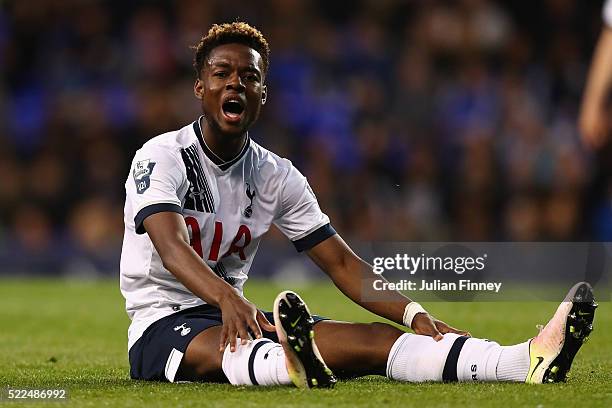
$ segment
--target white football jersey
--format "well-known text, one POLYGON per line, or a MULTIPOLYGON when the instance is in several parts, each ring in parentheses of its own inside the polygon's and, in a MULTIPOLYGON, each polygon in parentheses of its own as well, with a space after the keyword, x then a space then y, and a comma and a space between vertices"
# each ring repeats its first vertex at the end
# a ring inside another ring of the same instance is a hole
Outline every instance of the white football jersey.
POLYGON ((215 272, 241 292, 262 237, 273 223, 293 242, 299 252, 305 250, 335 234, 327 216, 321 211, 316 199, 305 178, 288 160, 279 157, 248 138, 239 155, 231 161, 223 162, 205 145, 199 120, 181 129, 158 136, 145 143, 136 153, 125 185, 126 197, 124 212, 125 227, 120 268, 120 287, 126 302, 127 313, 132 320, 128 333, 128 349, 136 342, 151 323, 176 311, 206 303, 186 288, 165 268, 143 225, 144 218, 157 212, 171 211, 183 214, 189 233, 191 246, 215 272))
POLYGON ((612 28, 612 0, 606 0, 603 10, 603 17, 604 21, 608 26, 608 27, 612 28))

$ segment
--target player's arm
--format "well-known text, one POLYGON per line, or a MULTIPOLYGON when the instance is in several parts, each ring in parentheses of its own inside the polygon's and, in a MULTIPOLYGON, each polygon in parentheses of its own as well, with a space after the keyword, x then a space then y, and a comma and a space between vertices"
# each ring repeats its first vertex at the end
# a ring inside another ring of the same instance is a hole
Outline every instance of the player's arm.
POLYGON ((584 143, 588 146, 593 148, 597 148, 604 144, 606 135, 609 130, 609 118, 607 118, 605 111, 605 103, 607 95, 612 87, 612 27, 605 25, 595 51, 585 90, 583 97, 579 121, 579 125, 584 143))
POLYGON ((182 284, 194 294, 210 304, 218 307, 222 310, 223 325, 219 348, 223 350, 229 341, 231 351, 235 350, 236 338, 240 337, 244 345, 249 338, 248 331, 251 330, 258 339, 262 336, 259 324, 266 330, 273 331, 274 327, 254 305, 245 299, 230 285, 218 276, 212 270, 197 254, 189 244, 188 232, 183 217, 175 212, 159 212, 146 217, 143 224, 163 262, 164 267, 170 271, 182 284))
MULTIPOLYGON (((406 307, 412 301, 397 291, 386 291, 386 301, 365 301, 362 296, 362 287, 371 287, 374 280, 384 279, 380 276, 373 273, 373 267, 361 259, 354 253, 337 233, 307 251, 308 256, 331 278, 334 283, 344 294, 355 302, 371 312, 400 324, 404 324, 404 314, 406 307)), ((469 336, 469 333, 449 326, 445 323, 434 318, 427 313, 417 313, 413 318, 411 326, 415 333, 430 336, 437 340, 442 338, 441 334, 451 332, 469 336)))

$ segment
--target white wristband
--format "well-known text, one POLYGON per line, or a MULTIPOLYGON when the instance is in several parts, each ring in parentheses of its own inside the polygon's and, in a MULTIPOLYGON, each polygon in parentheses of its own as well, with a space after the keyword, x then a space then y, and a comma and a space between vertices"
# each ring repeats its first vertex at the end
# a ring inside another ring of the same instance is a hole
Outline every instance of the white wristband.
POLYGON ((403 322, 406 327, 411 328, 412 322, 416 314, 421 313, 428 313, 419 303, 415 302, 410 302, 405 308, 403 318, 403 322))

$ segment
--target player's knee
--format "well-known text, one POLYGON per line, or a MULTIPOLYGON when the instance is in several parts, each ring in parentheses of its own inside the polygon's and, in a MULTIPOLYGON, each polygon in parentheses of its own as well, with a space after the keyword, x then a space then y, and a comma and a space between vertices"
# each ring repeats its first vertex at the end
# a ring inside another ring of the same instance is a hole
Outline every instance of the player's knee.
POLYGON ((369 327, 370 338, 378 340, 385 343, 392 343, 396 341, 404 332, 393 326, 387 323, 373 322, 368 325, 369 327))
POLYGON ((391 325, 384 323, 375 322, 368 324, 368 337, 367 341, 368 347, 368 357, 372 366, 377 366, 386 364, 389 351, 395 342, 403 333, 402 331, 391 325))
POLYGON ((222 369, 222 361, 223 355, 218 349, 217 343, 208 338, 207 334, 202 333, 191 341, 184 356, 180 366, 178 375, 182 380, 199 381, 222 381, 225 379, 222 369))
POLYGON ((361 356, 362 362, 366 362, 369 367, 373 369, 378 373, 384 373, 389 352, 396 340, 400 337, 403 332, 391 325, 385 323, 375 322, 364 325, 368 328, 364 332, 364 344, 366 347, 366 352, 361 356))
POLYGON ((222 357, 220 353, 199 353, 196 355, 191 355, 189 359, 186 355, 181 363, 178 376, 181 380, 198 381, 223 381, 224 377, 221 365, 222 357))
POLYGON ((210 352, 194 364, 194 370, 198 378, 203 379, 210 379, 219 376, 222 371, 222 354, 214 352, 210 352))

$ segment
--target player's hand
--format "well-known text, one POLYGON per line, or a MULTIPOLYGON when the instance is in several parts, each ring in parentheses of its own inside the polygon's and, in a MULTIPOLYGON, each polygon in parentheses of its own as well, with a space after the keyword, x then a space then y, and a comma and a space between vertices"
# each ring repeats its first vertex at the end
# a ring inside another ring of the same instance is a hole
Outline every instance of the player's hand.
POLYGON ((457 329, 451 326, 450 326, 444 322, 436 319, 434 319, 434 323, 436 327, 441 334, 452 333, 458 334, 458 335, 471 337, 471 334, 467 331, 457 329))
POLYGON ((421 335, 431 336, 435 341, 439 341, 443 339, 443 334, 449 333, 453 333, 470 336, 469 332, 456 329, 439 320, 435 319, 427 313, 417 313, 414 317, 412 323, 412 328, 415 333, 421 335))
POLYGON ((432 317, 427 313, 417 313, 414 317, 412 323, 412 328, 415 334, 430 336, 436 341, 442 340, 443 336, 437 328, 432 317))
POLYGON ((266 318, 253 304, 233 291, 223 298, 218 304, 222 314, 223 324, 220 339, 220 351, 224 351, 229 342, 231 352, 235 352, 237 338, 241 338, 241 344, 248 344, 250 330, 256 338, 261 338, 262 334, 260 326, 267 331, 274 331, 275 328, 266 318))

